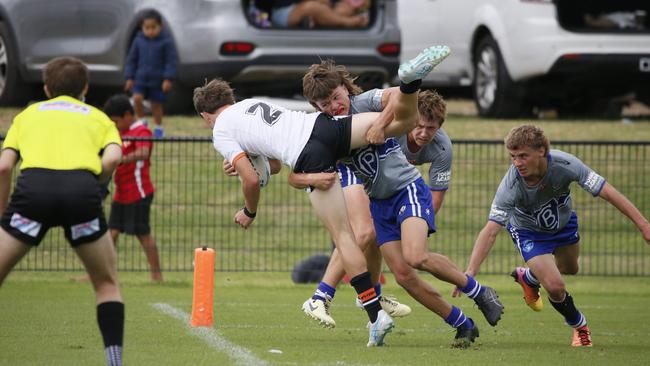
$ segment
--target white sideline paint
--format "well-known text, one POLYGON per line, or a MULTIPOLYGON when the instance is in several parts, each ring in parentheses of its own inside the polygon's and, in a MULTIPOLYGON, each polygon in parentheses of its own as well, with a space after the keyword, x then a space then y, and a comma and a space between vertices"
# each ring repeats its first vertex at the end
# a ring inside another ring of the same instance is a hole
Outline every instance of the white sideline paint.
POLYGON ((250 351, 229 341, 222 337, 216 329, 205 327, 190 327, 190 315, 166 303, 156 303, 150 305, 155 309, 165 314, 173 317, 182 321, 186 329, 192 334, 200 338, 213 348, 217 350, 225 353, 233 360, 235 365, 243 365, 241 366, 255 365, 264 366, 269 364, 267 362, 258 358, 250 351))

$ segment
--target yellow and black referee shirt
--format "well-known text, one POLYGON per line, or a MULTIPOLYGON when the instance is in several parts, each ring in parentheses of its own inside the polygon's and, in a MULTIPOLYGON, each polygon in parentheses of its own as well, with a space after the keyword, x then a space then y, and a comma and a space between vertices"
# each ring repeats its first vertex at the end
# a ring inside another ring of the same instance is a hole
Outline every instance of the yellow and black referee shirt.
POLYGON ((55 170, 88 170, 97 175, 101 173, 101 158, 99 154, 101 150, 110 144, 121 146, 121 140, 115 124, 101 111, 74 98, 66 96, 61 96, 56 98, 33 104, 16 116, 4 140, 3 149, 12 149, 19 153, 22 160, 21 170, 29 168, 41 168, 55 170))

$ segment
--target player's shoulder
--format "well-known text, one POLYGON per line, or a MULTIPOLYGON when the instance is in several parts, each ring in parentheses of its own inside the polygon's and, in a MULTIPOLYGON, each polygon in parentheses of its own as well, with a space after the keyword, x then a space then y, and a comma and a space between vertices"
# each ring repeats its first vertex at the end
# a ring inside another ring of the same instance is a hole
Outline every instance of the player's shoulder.
POLYGON ((130 127, 128 133, 130 136, 147 137, 152 137, 153 135, 152 131, 149 128, 147 122, 142 120, 138 120, 133 123, 130 127))
POLYGON ((583 165, 582 161, 574 155, 563 151, 555 149, 551 149, 549 152, 549 158, 551 169, 566 170, 570 170, 583 165))

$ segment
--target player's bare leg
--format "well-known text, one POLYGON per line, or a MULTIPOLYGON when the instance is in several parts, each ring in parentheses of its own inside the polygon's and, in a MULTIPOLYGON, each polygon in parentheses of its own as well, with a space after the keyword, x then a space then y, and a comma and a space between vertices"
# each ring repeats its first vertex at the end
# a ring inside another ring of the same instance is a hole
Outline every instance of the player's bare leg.
POLYGON ((5 231, 4 229, 0 228, 0 287, 4 280, 16 264, 28 253, 31 248, 32 247, 15 238, 5 231))
POLYGON ((132 99, 133 97, 133 105, 135 114, 138 119, 141 119, 145 117, 144 108, 144 97, 143 95, 138 93, 134 93, 132 99))
POLYGON ((325 226, 333 239, 340 254, 345 270, 351 277, 351 284, 355 289, 367 312, 370 320, 369 327, 370 336, 368 346, 382 346, 385 335, 391 331, 394 326, 392 319, 381 308, 370 278, 370 274, 367 270, 365 259, 361 250, 355 242, 354 235, 348 219, 346 207, 340 183, 337 179, 329 190, 313 190, 309 195, 313 207, 318 217, 325 226))
POLYGON ((149 265, 151 273, 151 280, 155 282, 161 282, 163 278, 160 266, 158 250, 156 244, 154 237, 150 233, 145 235, 136 235, 146 255, 149 265))

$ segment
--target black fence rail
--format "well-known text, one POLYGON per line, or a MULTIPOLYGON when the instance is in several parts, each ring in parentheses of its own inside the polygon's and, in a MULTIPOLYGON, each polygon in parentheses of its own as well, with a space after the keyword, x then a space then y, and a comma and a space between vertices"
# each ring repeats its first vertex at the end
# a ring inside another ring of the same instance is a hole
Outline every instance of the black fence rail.
MULTIPOLYGON (((154 141, 151 173, 156 189, 151 216, 151 227, 159 249, 163 271, 192 271, 193 249, 205 245, 216 249, 216 271, 291 271, 295 263, 316 253, 330 253, 332 246, 329 237, 313 213, 306 192, 291 188, 287 183, 287 167, 263 189, 257 218, 251 228, 243 230, 234 224, 233 216, 243 201, 238 179, 225 176, 222 170, 222 158, 215 152, 208 138, 167 138, 154 141)), ((462 268, 466 265, 476 236, 485 223, 494 193, 510 162, 502 141, 454 141, 454 155, 451 186, 436 220, 438 232, 429 238, 430 249, 448 256, 462 268)), ((604 200, 594 198, 575 184, 573 188, 574 205, 579 217, 581 240, 581 273, 592 275, 650 276, 650 250, 633 224, 604 200)), ((646 216, 650 215, 650 191, 644 182, 650 175, 650 142, 554 142, 552 147, 577 155, 635 203, 646 216)), ((81 264, 63 238, 63 232, 57 228, 48 233, 43 243, 20 262, 16 269, 26 271, 45 270, 68 271, 82 270, 81 264)), ((482 273, 507 273, 522 261, 504 229, 482 268, 482 273)), ((118 241, 118 266, 121 271, 148 271, 147 260, 137 240, 130 235, 121 235, 118 241)), ((110 196, 106 203, 107 216, 110 208, 110 196)), ((426 180, 427 170, 421 169, 426 180)))

